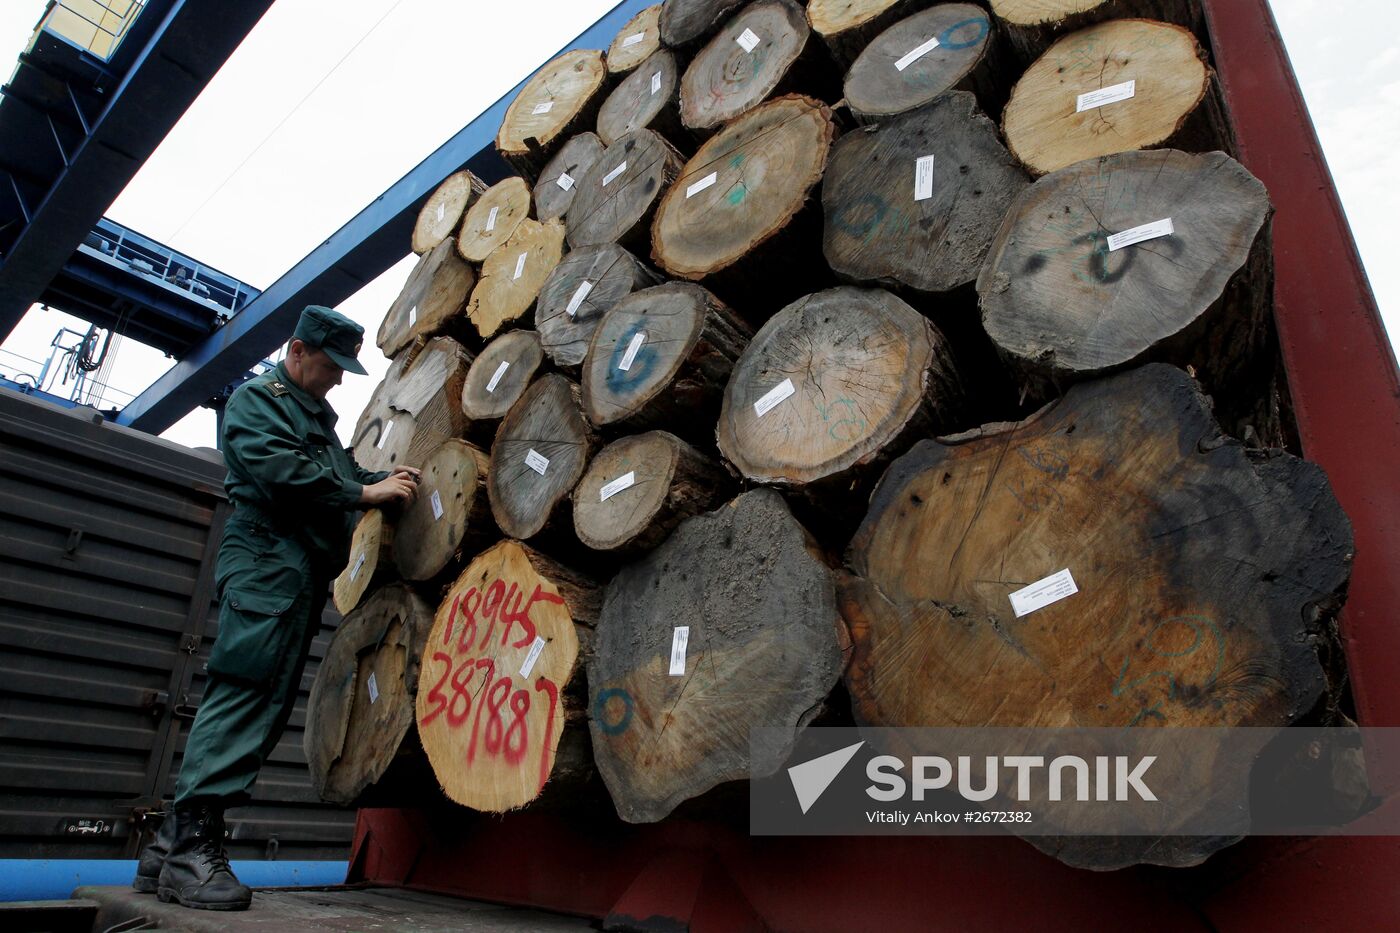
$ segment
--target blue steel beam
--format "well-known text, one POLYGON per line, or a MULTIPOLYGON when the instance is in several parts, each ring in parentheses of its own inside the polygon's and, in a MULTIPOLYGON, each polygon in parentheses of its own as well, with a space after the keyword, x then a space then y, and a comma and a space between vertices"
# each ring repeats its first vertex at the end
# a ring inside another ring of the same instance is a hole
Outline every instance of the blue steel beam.
POLYGON ((181 354, 216 329, 227 310, 157 275, 142 273, 85 245, 80 247, 44 290, 39 299, 46 305, 107 329, 115 329, 125 336, 172 355, 181 354))
MULTIPOLYGON (((81 241, 267 9, 273 0, 241 0, 237 4, 212 0, 173 0, 145 45, 134 58, 98 116, 89 121, 90 132, 66 155, 66 164, 38 203, 27 210, 29 222, 0 264, 0 340, 7 336, 61 269, 81 241)), ((141 15, 161 16, 160 6, 154 4, 141 15)))
MULTIPOLYGON (((512 173, 495 152, 494 140, 507 108, 529 76, 435 151, 269 287, 232 320, 193 349, 186 356, 122 410, 117 422, 157 434, 212 397, 285 342, 305 304, 337 305, 408 254, 412 228, 423 202, 448 176, 466 166, 490 184, 512 173)), ((607 47, 626 21, 656 0, 623 0, 561 50, 607 47)))

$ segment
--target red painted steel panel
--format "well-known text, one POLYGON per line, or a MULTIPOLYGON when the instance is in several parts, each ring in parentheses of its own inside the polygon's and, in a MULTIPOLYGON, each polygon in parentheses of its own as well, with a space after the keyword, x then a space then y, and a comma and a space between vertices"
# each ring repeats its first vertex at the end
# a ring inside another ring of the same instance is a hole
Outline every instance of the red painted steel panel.
POLYGON ((695 933, 730 933, 750 911, 771 929, 839 933, 860 930, 999 929, 1073 931, 1133 928, 1134 932, 1206 930, 1195 911, 1158 882, 1163 872, 1151 869, 1101 873, 1072 869, 1013 838, 750 838, 743 826, 671 818, 654 825, 629 826, 595 807, 585 812, 525 812, 496 817, 462 811, 435 815, 399 810, 361 810, 351 878, 403 883, 425 890, 601 917, 616 913, 638 917, 637 905, 655 905, 648 918, 664 917, 695 933))
POLYGON ((1400 555, 1400 374, 1312 124, 1266 0, 1216 0, 1207 5, 1216 62, 1233 117, 1243 163, 1264 182, 1274 202, 1275 315, 1305 456, 1324 467, 1339 501, 1355 527, 1356 557, 1342 627, 1351 679, 1362 725, 1400 726, 1400 692, 1395 675, 1400 669, 1400 625, 1395 624, 1396 607, 1400 605, 1400 575, 1393 572, 1400 555))

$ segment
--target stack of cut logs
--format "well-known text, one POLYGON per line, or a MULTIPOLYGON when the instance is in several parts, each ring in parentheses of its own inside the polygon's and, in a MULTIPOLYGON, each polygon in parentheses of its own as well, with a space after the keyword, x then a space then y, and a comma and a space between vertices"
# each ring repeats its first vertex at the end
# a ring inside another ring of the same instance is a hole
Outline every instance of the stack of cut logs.
MULTIPOLYGON (((463 169, 424 203, 410 245, 421 258, 377 334, 391 366, 353 434, 361 466, 422 468, 416 504, 363 516, 334 598, 345 619, 313 691, 307 745, 319 791, 340 804, 364 800, 404 758, 426 759, 449 799, 480 811, 508 811, 601 777, 624 821, 653 822, 720 784, 750 777, 750 728, 800 730, 812 721, 879 726, 1197 726, 1294 724, 1335 703, 1339 672, 1322 662, 1349 573, 1352 534, 1320 470, 1297 458, 1270 310, 1269 197, 1237 160, 1198 0, 990 0, 989 5, 902 0, 667 0, 628 21, 606 51, 572 49, 539 70, 505 112, 496 148, 515 173, 490 186, 463 169)), ((1163 838, 1056 849, 1060 857, 1091 866, 1196 862, 1229 841, 1163 838)), ((407 786, 399 802, 420 802, 427 787, 407 786)))

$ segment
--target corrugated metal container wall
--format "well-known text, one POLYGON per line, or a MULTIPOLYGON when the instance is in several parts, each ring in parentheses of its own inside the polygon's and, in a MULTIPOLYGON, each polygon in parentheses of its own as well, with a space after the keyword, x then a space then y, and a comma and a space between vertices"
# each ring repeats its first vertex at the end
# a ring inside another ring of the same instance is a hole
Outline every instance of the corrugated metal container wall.
MULTIPOLYGON (((196 451, 104 422, 91 409, 66 410, 0 389, 0 858, 130 858, 138 849, 138 817, 172 792, 185 733, 203 690, 202 666, 218 624, 213 589, 213 562, 228 505, 222 493, 223 463, 214 451, 196 451)), ((305 676, 297 714, 254 792, 254 805, 230 812, 234 857, 343 858, 352 832, 353 814, 319 804, 310 788, 300 744, 305 696, 338 617, 328 611, 305 676)))

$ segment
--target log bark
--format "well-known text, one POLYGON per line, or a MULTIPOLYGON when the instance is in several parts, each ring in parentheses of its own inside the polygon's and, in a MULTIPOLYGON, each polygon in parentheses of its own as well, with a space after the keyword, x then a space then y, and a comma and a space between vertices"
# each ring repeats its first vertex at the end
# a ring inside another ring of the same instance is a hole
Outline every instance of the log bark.
POLYGON ((825 220, 823 251, 830 266, 842 279, 935 293, 952 291, 975 282, 1001 219, 1030 181, 1000 141, 995 126, 978 109, 973 95, 956 90, 915 111, 887 119, 878 126, 844 136, 835 144, 822 187, 822 203, 825 220))
POLYGON ((721 465, 671 433, 656 431, 620 438, 599 451, 572 495, 575 532, 582 543, 595 550, 612 552, 624 557, 638 556, 659 546, 684 519, 715 508, 732 494, 734 482, 721 465))
POLYGON ((565 225, 556 221, 542 223, 526 220, 521 223, 511 238, 490 254, 482 266, 480 278, 468 304, 467 315, 482 339, 489 339, 506 326, 522 320, 532 309, 540 289, 563 255, 565 225))
POLYGON ((831 571, 814 552, 812 542, 774 491, 755 489, 713 512, 688 519, 655 551, 619 572, 607 588, 588 677, 594 756, 621 818, 632 823, 660 821, 679 804, 724 782, 766 776, 777 764, 751 761, 749 737, 752 727, 788 728, 794 735, 815 717, 841 672, 840 626, 831 571), (684 650, 674 650, 681 625, 688 629, 684 650))
MULTIPOLYGON (((1229 429, 1237 411, 1259 392, 1273 359, 1267 288, 1269 198, 1261 182, 1223 153, 1192 154, 1160 150, 1123 153, 1082 163, 1043 178, 1027 189, 1009 212, 996 237, 978 283, 984 328, 1000 351, 1024 375, 1031 397, 1046 397, 1074 381, 1154 359, 1193 367, 1216 398, 1229 429), (1170 220, 1175 233, 1109 251, 1108 236, 1162 220, 1170 220)), ((1264 437, 1266 425, 1254 425, 1264 437)))
POLYGON ((447 178, 429 197, 420 210, 412 235, 411 247, 414 252, 420 254, 428 253, 445 240, 451 238, 472 200, 484 193, 487 184, 468 170, 464 169, 447 178))
POLYGON ((385 510, 373 507, 362 514, 352 533, 349 562, 332 584, 332 600, 337 611, 345 615, 355 609, 367 593, 390 580, 394 571, 393 557, 394 523, 386 518, 385 510))
POLYGON ((602 51, 575 49, 562 54, 541 68, 526 84, 508 108, 496 138, 496 147, 500 155, 524 178, 534 183, 552 156, 575 134, 592 128, 606 91, 608 74, 602 51))
POLYGON ((523 179, 511 176, 493 186, 480 196, 464 218, 457 240, 457 250, 463 258, 476 263, 483 263, 493 251, 511 238, 522 222, 530 218, 532 206, 532 195, 530 187, 523 179))
POLYGON ((473 422, 499 420, 519 398, 539 371, 544 355, 538 334, 534 331, 519 330, 507 332, 493 339, 473 362, 466 376, 462 397, 462 408, 465 416, 473 422))
POLYGON ((474 559, 448 591, 437 611, 425 650, 416 708, 422 743, 445 794, 457 803, 484 812, 502 812, 523 806, 539 797, 548 781, 560 779, 561 738, 567 718, 565 699, 583 669, 576 623, 594 624, 600 595, 596 582, 558 564, 516 541, 502 541, 474 559))
POLYGON ((321 663, 308 700, 303 743, 313 786, 321 799, 344 806, 355 804, 402 757, 416 755, 415 702, 419 679, 419 664, 433 618, 433 609, 405 585, 397 584, 381 588, 341 621, 321 663))
POLYGON ((927 0, 808 0, 807 17, 813 29, 829 49, 833 57, 844 70, 850 66, 873 39, 889 26, 926 5, 927 0))
POLYGON ((674 49, 685 49, 698 47, 724 23, 735 9, 747 0, 665 0, 661 6, 658 23, 661 40, 665 45, 674 49))
MULTIPOLYGON (((821 481, 815 493, 844 493, 858 486, 916 439, 954 427, 966 400, 946 341, 934 325, 896 297, 882 290, 841 287, 811 295, 782 310, 760 329, 734 368, 726 389, 717 433, 720 451, 744 476, 756 482, 802 488, 821 481)), ((829 504, 834 513, 838 495, 831 495, 829 504)))
POLYGON ((661 48, 659 21, 661 5, 657 4, 645 8, 632 17, 619 31, 607 49, 605 59, 608 72, 614 75, 623 75, 635 69, 661 48))
POLYGON ((475 553, 500 536, 492 519, 486 488, 489 460, 487 454, 463 440, 451 439, 444 443, 423 460, 417 499, 404 510, 396 525, 394 561, 403 579, 410 581, 427 581, 436 577, 464 552, 475 553))
POLYGON ((488 488, 492 512, 500 529, 512 538, 524 540, 540 533, 555 517, 560 524, 568 522, 568 495, 581 477, 596 445, 595 433, 581 413, 578 386, 559 374, 548 374, 530 386, 503 419, 492 448, 488 488))
POLYGON ((619 301, 634 292, 657 284, 662 279, 629 252, 616 244, 608 243, 574 250, 566 255, 543 286, 536 304, 535 323, 543 350, 558 367, 576 372, 585 356, 594 331, 604 315, 619 301))
POLYGON ((701 147, 662 201, 653 223, 652 256, 657 265, 674 277, 700 282, 723 297, 744 295, 757 318, 759 307, 779 307, 786 300, 823 283, 825 264, 819 257, 820 212, 807 206, 810 194, 822 175, 836 130, 830 109, 815 99, 793 94, 770 101, 736 119, 701 147))
POLYGON ((382 321, 377 337, 377 344, 386 357, 395 357, 416 339, 429 337, 438 333, 465 307, 476 280, 475 272, 470 265, 458 255, 452 241, 445 238, 420 259, 382 321))
POLYGON ((718 417, 725 383, 753 333, 746 322, 704 288, 688 283, 669 283, 629 295, 608 312, 596 330, 582 369, 582 399, 586 418, 596 426, 618 425, 635 430, 660 429, 673 431, 708 449, 714 444, 713 425, 718 417))
POLYGON ((685 128, 705 136, 771 97, 800 92, 832 103, 839 98, 839 74, 820 42, 813 38, 803 8, 792 0, 756 0, 730 19, 694 58, 682 77, 680 88, 680 115, 685 128))
POLYGON ((998 20, 1023 70, 1059 38, 1067 34, 1108 20, 1138 18, 1167 22, 1187 28, 1199 36, 1205 36, 1204 12, 1200 0, 990 0, 991 10, 998 20))
MULTIPOLYGON (((1341 602, 1352 555, 1351 530, 1318 467, 1277 451, 1255 457, 1221 434, 1206 399, 1181 369, 1153 364, 1072 388, 1063 399, 1021 423, 992 425, 956 438, 921 442, 890 466, 847 556, 858 579, 843 599, 856 650, 846 677, 857 723, 871 726, 1044 727, 1207 727, 1288 725, 1309 710, 1326 687, 1316 651, 1341 602), (1017 617, 1009 594, 1066 570, 1078 592, 1017 617)), ((1123 838, 1062 840, 1056 856, 1075 864, 1107 869, 1139 861, 1177 865, 1194 863, 1229 839, 1123 838)))
POLYGON ((566 219, 569 245, 572 249, 616 243, 632 251, 644 254, 650 245, 650 226, 660 200, 679 174, 684 161, 679 152, 656 133, 643 129, 625 135, 612 144, 579 182, 577 192, 566 219))
POLYGON ((598 121, 598 135, 605 144, 611 145, 623 137, 638 130, 647 129, 656 133, 683 154, 694 153, 695 137, 683 126, 679 113, 679 96, 680 70, 673 52, 661 48, 619 84, 608 97, 600 109, 598 121))
POLYGON ((568 140, 544 168, 534 189, 534 201, 536 216, 539 221, 561 220, 571 206, 577 190, 577 183, 603 154, 605 145, 594 132, 581 132, 568 140))
POLYGON ((352 448, 360 467, 373 471, 389 470, 398 465, 419 466, 425 456, 447 439, 462 436, 468 424, 461 410, 461 393, 467 370, 474 357, 450 337, 437 337, 428 341, 423 350, 412 357, 412 365, 405 365, 397 358, 375 391, 357 423, 352 448))
POLYGON ((855 118, 865 123, 880 122, 882 118, 921 107, 949 90, 964 90, 975 94, 984 111, 997 116, 1006 101, 1013 71, 1000 52, 1000 41, 985 10, 971 3, 941 3, 897 21, 873 38, 851 65, 844 81, 844 96, 855 118), (938 45, 920 53, 934 39, 938 45))
POLYGON ((1218 84, 1206 60, 1205 52, 1192 34, 1182 27, 1144 20, 1115 20, 1065 36, 1035 61, 1016 84, 1003 114, 1003 131, 1010 151, 1036 176, 1091 158, 1137 149, 1172 148, 1196 151, 1235 151, 1218 84), (1079 111, 1081 96, 1122 86, 1135 81, 1134 96, 1079 111))

